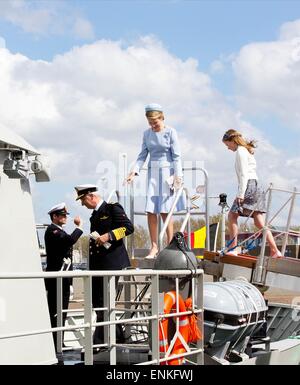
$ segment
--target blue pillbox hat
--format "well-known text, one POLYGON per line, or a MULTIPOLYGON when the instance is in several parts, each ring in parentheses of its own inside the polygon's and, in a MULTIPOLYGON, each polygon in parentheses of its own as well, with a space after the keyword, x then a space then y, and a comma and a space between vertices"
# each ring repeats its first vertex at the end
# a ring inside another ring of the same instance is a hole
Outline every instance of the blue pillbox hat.
POLYGON ((145 112, 156 111, 163 112, 163 111, 162 107, 158 104, 154 103, 150 104, 149 104, 145 106, 145 112))

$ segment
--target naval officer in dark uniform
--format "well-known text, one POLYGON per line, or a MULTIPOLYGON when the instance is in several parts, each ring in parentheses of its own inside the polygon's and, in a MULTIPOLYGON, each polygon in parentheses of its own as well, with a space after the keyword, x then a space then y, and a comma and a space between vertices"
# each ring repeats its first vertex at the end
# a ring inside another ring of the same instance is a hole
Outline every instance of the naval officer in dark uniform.
MULTIPOLYGON (((81 200, 81 204, 89 209, 93 210, 90 220, 90 227, 91 233, 96 232, 95 236, 90 238, 89 261, 89 270, 119 270, 130 266, 128 254, 123 242, 123 238, 133 233, 134 229, 133 225, 127 216, 122 206, 118 203, 107 203, 97 194, 98 188, 94 185, 81 185, 74 188, 78 194, 76 200, 81 200)), ((94 277, 92 281, 92 302, 94 308, 103 307, 103 277, 94 277)), ((103 327, 97 327, 94 336, 94 344, 101 344, 104 340, 103 327)), ((123 342, 123 335, 121 326, 117 324, 116 331, 118 342, 123 342)), ((97 311, 97 322, 103 321, 103 311, 97 311)))
MULTIPOLYGON (((64 202, 51 208, 48 213, 50 216, 52 223, 48 226, 44 236, 47 259, 47 264, 46 271, 54 271, 65 270, 65 266, 69 270, 73 270, 72 263, 72 256, 73 246, 81 236, 83 232, 81 228, 82 222, 80 217, 74 217, 74 223, 76 226, 75 230, 70 234, 66 233, 63 228, 67 221, 67 217, 68 213, 64 202)), ((57 291, 56 280, 51 278, 45 280, 51 324, 52 327, 57 327, 57 291)), ((62 295, 63 309, 68 309, 70 293, 70 286, 72 282, 72 278, 63 278, 63 291, 62 295)), ((56 333, 53 333, 55 347, 57 348, 56 333)), ((63 312, 63 324, 64 326, 67 314, 63 312)))

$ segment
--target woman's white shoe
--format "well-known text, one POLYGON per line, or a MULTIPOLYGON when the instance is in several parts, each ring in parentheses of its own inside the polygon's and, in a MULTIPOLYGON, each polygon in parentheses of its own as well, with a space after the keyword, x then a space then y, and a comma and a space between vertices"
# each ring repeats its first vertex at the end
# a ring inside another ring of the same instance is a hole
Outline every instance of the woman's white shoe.
POLYGON ((233 250, 234 251, 229 251, 225 253, 225 255, 230 256, 238 256, 238 252, 233 250))
POLYGON ((283 256, 281 252, 279 250, 278 252, 273 254, 273 255, 270 256, 273 258, 282 258, 283 256))
POLYGON ((153 255, 150 254, 146 256, 145 259, 156 259, 157 255, 155 255, 157 254, 153 255))

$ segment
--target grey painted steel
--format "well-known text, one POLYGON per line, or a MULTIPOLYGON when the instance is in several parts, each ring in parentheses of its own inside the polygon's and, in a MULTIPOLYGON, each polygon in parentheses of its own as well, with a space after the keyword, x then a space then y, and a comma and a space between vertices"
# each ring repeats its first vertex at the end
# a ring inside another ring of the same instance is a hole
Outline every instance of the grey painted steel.
MULTIPOLYGON (((202 211, 204 212, 198 210, 198 212, 196 209, 194 210, 190 213, 191 216, 200 215, 205 215, 205 211, 202 211)), ((135 215, 138 216, 144 216, 147 214, 144 212, 135 211, 135 215)), ((181 212, 175 212, 174 211, 173 216, 181 216, 184 214, 181 212)))
POLYGON ((123 200, 122 205, 124 209, 124 210, 127 214, 127 199, 128 185, 129 184, 125 183, 125 179, 127 176, 128 171, 127 162, 128 158, 127 157, 127 153, 123 153, 120 155, 122 159, 121 162, 122 163, 120 167, 122 169, 122 173, 121 180, 123 180, 123 194, 120 195, 123 195, 123 200))
MULTIPOLYGON (((203 168, 197 167, 188 167, 183 169, 183 171, 199 171, 203 172, 205 181, 205 212, 190 212, 190 215, 205 215, 206 231, 206 248, 209 252, 210 248, 209 220, 209 186, 208 175, 207 171, 203 168)), ((130 210, 130 218, 132 223, 134 224, 134 219, 135 215, 144 216, 148 215, 144 212, 136 211, 134 209, 134 183, 131 183, 129 188, 130 210)), ((166 220, 162 230, 160 229, 161 223, 161 219, 159 219, 158 230, 159 237, 158 238, 158 247, 160 251, 163 243, 162 240, 167 227, 168 222, 170 221, 171 215, 166 220), (163 230, 165 232, 162 234, 163 230)), ((135 258, 134 251, 134 235, 130 237, 130 239, 128 248, 129 254, 133 259, 135 258)), ((190 243, 190 217, 187 218, 189 228, 188 232, 189 236, 188 238, 190 243)), ((174 211, 176 204, 175 202, 174 209, 172 205, 171 211, 173 211, 172 215, 182 215, 182 213, 175 213, 174 211)), ((147 170, 147 168, 142 168, 141 171, 147 170)))
MULTIPOLYGON (((273 223, 272 222, 288 204, 291 201, 292 197, 289 197, 288 199, 278 210, 269 221, 269 224, 273 223)), ((274 189, 273 190, 274 192, 274 189)))
MULTIPOLYGON (((160 245, 160 243, 159 234, 161 233, 163 224, 162 221, 162 219, 160 215, 159 214, 158 221, 158 235, 157 233, 158 237, 158 241, 160 245)), ((160 247, 158 244, 158 246, 159 251, 162 245, 162 242, 160 247)))
MULTIPOLYGON (((125 180, 127 176, 128 169, 127 164, 127 153, 121 153, 119 157, 119 170, 121 174, 121 179, 120 177, 119 180, 120 182, 120 179, 123 181, 122 186, 120 186, 121 190, 121 194, 120 194, 123 199, 121 203, 124 209, 125 213, 128 213, 127 209, 128 207, 128 185, 125 181, 125 180), (120 159, 121 156, 121 161, 120 159)), ((123 240, 126 249, 128 249, 128 239, 126 236, 123 240)))
POLYGON ((267 307, 264 298, 258 289, 253 285, 247 282, 236 280, 214 283, 208 282, 204 284, 204 294, 206 294, 204 305, 205 310, 236 316, 246 314, 250 314, 267 311, 267 307))
POLYGON ((265 284, 270 287, 283 288, 287 290, 295 291, 299 291, 300 284, 300 280, 299 277, 290 276, 283 274, 268 272, 266 278, 265 284))
MULTIPOLYGON (((91 271, 83 270, 79 271, 53 272, 37 272, 27 273, 29 272, 21 273, 10 273, 12 272, 2 273, 0 271, 0 279, 10 280, 19 279, 29 279, 48 278, 52 278, 63 277, 61 278, 81 277, 96 276, 94 277, 109 276, 113 275, 116 276, 129 276, 133 275, 138 276, 159 275, 163 276, 174 275, 185 275, 190 274, 190 270, 186 269, 182 270, 158 270, 152 271, 148 269, 133 269, 129 270, 103 270, 91 271)), ((203 273, 202 269, 197 269, 197 274, 203 273)))
POLYGON ((267 326, 268 335, 271 339, 272 342, 282 340, 287 338, 291 336, 295 336, 300 335, 300 317, 296 315, 297 312, 294 307, 290 305, 276 304, 270 304, 268 314, 268 328, 267 326))
MULTIPOLYGON (((58 278, 56 281, 57 289, 57 327, 61 327, 64 326, 63 323, 63 305, 62 296, 63 292, 62 283, 62 278, 58 278)), ((57 352, 60 353, 62 352, 63 338, 63 333, 60 329, 57 333, 56 337, 57 341, 57 352)))
POLYGON ((207 170, 201 167, 187 167, 182 170, 187 171, 202 171, 204 175, 205 181, 205 213, 206 233, 206 248, 209 252, 210 248, 210 243, 209 224, 209 212, 210 214, 209 205, 209 181, 208 174, 207 170))
POLYGON ((32 155, 36 155, 40 154, 39 152, 20 136, 10 129, 0 124, 0 151, 5 151, 9 150, 22 149, 28 151, 28 153, 32 155))
POLYGON ((198 281, 196 287, 197 291, 196 292, 196 296, 194 295, 195 291, 195 281, 193 278, 193 293, 192 297, 194 301, 196 298, 196 303, 197 309, 201 309, 201 313, 197 315, 197 323, 201 333, 202 338, 201 339, 197 341, 197 349, 201 350, 197 354, 196 359, 197 365, 204 365, 204 310, 203 312, 204 306, 204 290, 203 292, 204 284, 204 276, 203 274, 198 277, 198 281))
MULTIPOLYGON (((132 284, 131 277, 124 277, 124 283, 123 281, 124 287, 124 295, 125 301, 130 303, 131 295, 131 287, 130 285, 132 284)), ((130 336, 130 325, 126 325, 125 328, 125 338, 129 338, 130 336)), ((130 313, 130 309, 128 309, 125 313, 125 318, 131 317, 130 316, 131 312, 130 313)), ((136 294, 135 297, 133 298, 136 298, 136 294)))
POLYGON ((188 216, 187 229, 187 244, 189 249, 191 249, 191 216, 190 217, 191 209, 191 200, 189 198, 187 189, 185 189, 186 196, 187 202, 187 213, 186 215, 188 216))
POLYGON ((120 202, 120 195, 118 190, 114 189, 110 192, 110 193, 106 201, 109 203, 110 203, 112 198, 114 194, 116 194, 117 202, 120 202))
POLYGON ((266 272, 265 263, 266 260, 265 253, 266 240, 268 228, 270 210, 272 199, 272 184, 270 184, 270 187, 268 195, 267 212, 266 211, 265 225, 263 229, 263 236, 260 255, 258 259, 254 273, 254 275, 253 282, 259 284, 264 284, 265 276, 266 272))
POLYGON ((206 226, 206 248, 209 252, 210 250, 210 241, 209 222, 209 217, 210 213, 209 206, 209 198, 208 200, 209 192, 209 182, 208 175, 207 171, 203 168, 201 169, 205 176, 205 191, 206 198, 205 202, 206 208, 205 212, 207 213, 205 214, 206 218, 205 220, 206 226))
POLYGON ((288 216, 287 220, 286 229, 287 233, 285 234, 283 243, 282 247, 281 252, 284 257, 286 249, 286 248, 288 240, 288 231, 289 233, 291 223, 292 215, 293 210, 296 196, 297 189, 295 187, 291 198, 291 202, 288 216))
POLYGON ((225 247, 225 241, 226 225, 226 221, 225 217, 226 211, 225 212, 226 208, 224 207, 222 207, 221 216, 221 249, 223 250, 225 247))
MULTIPOLYGON (((261 354, 253 358, 248 359, 248 355, 242 362, 233 365, 295 365, 299 365, 300 361, 300 340, 286 339, 287 340, 277 341, 270 344, 270 352, 266 352, 265 354, 261 354)), ((264 345, 257 345, 256 348, 264 348, 264 345)))
MULTIPOLYGON (((134 183, 131 183, 129 187, 130 195, 129 193, 130 203, 130 219, 134 227, 135 220, 134 222, 135 217, 134 206, 134 183)), ((128 243, 127 244, 129 243, 128 249, 130 258, 134 258, 135 257, 134 252, 134 233, 130 238, 128 243)), ((145 216, 145 213, 144 214, 145 216)))
MULTIPOLYGON (((287 275, 296 277, 300 278, 300 262, 298 259, 276 258, 268 258, 267 265, 267 270, 269 275, 270 272, 275 273, 282 275, 287 275)), ((300 280, 299 282, 299 289, 300 287, 300 280)))
MULTIPOLYGON (((106 275, 108 276, 104 276, 103 281, 103 310, 104 308, 103 315, 103 320, 104 322, 108 322, 109 320, 109 316, 108 311, 109 301, 110 295, 114 295, 115 298, 115 289, 112 290, 114 290, 113 293, 110 293, 108 285, 109 283, 109 279, 110 275, 106 275)), ((104 330, 104 343, 107 344, 108 344, 109 340, 109 332, 108 328, 105 327, 104 330)))
POLYGON ((159 251, 160 251, 162 247, 164 234, 165 234, 170 221, 172 217, 174 211, 176 207, 176 205, 184 190, 184 189, 183 185, 176 193, 176 195, 171 207, 171 208, 164 223, 163 227, 159 234, 158 245, 158 247, 159 251))
MULTIPOLYGON (((160 315, 163 311, 163 307, 160 303, 159 284, 159 280, 160 276, 168 276, 172 275, 179 277, 186 275, 191 271, 187 270, 154 271, 148 270, 96 271, 75 271, 32 273, 27 273, 23 274, 19 273, 8 273, 0 275, 0 279, 8 280, 17 279, 32 279, 62 277, 60 278, 75 277, 82 277, 84 281, 84 323, 79 325, 73 325, 45 330, 38 330, 23 333, 22 335, 30 335, 46 333, 50 331, 69 330, 75 330, 84 329, 85 355, 84 353, 85 364, 91 365, 93 363, 92 344, 92 327, 99 324, 109 329, 110 363, 112 364, 116 363, 116 357, 115 324, 136 323, 132 318, 116 320, 116 313, 118 310, 115 303, 115 276, 152 276, 151 283, 152 283, 151 294, 151 315, 139 317, 139 321, 146 321, 152 320, 152 331, 153 339, 152 350, 153 360, 144 363, 147 364, 158 363, 158 360, 163 361, 167 359, 159 359, 159 342, 158 338, 159 334, 158 329, 160 315), (105 284, 108 289, 107 294, 109 295, 108 310, 109 315, 108 320, 100 323, 92 324, 91 284, 92 276, 104 276, 106 283, 109 278, 109 284, 105 284)), ((203 270, 199 269, 196 271, 197 279, 198 303, 202 304, 202 288, 198 286, 203 283, 203 270)), ((197 350, 188 351, 180 356, 198 355, 203 353, 202 348, 197 350)), ((166 315, 171 317, 183 314, 191 314, 191 311, 183 313, 178 313, 166 315)), ((0 335, 0 339, 13 338, 14 335, 0 335)), ((202 314, 204 309, 195 309, 195 314, 202 314)), ((177 277, 177 288, 179 281, 177 277)), ((199 363, 202 360, 198 359, 199 363)))
POLYGON ((156 275, 152 277, 151 298, 151 302, 152 316, 156 317, 152 320, 151 324, 152 342, 151 347, 152 357, 152 361, 154 361, 157 365, 159 362, 160 355, 159 348, 159 277, 160 276, 156 275))
MULTIPOLYGON (((300 283, 300 262, 299 266, 295 266, 295 263, 291 264, 290 261, 282 260, 274 260, 268 257, 267 270, 265 281, 265 285, 276 288, 282 288, 293 291, 299 291, 300 283), (277 263, 279 267, 273 267, 277 263)), ((242 277, 252 283, 253 270, 249 268, 235 265, 221 263, 217 261, 202 260, 200 265, 204 270, 205 274, 212 275, 217 282, 221 277, 228 280, 231 279, 235 279, 242 277)))
MULTIPOLYGON (((113 323, 116 319, 115 302, 115 278, 114 276, 110 276, 108 285, 109 295, 108 301, 109 301, 108 305, 109 321, 113 323)), ((116 329, 115 324, 111 323, 109 326, 109 341, 108 345, 110 350, 110 364, 112 365, 116 365, 116 329)))
POLYGON ((256 287, 247 282, 235 280, 231 281, 208 283, 204 283, 204 310, 208 317, 204 320, 206 352, 213 357, 224 357, 224 352, 228 356, 230 352, 235 351, 240 358, 243 355, 248 342, 251 335, 258 331, 265 322, 265 318, 268 308, 262 295, 256 287))
POLYGON ((90 326, 85 329, 84 334, 85 353, 84 355, 85 365, 93 365, 93 344, 92 321, 92 277, 90 276, 83 277, 84 282, 84 324, 85 324, 90 326))
POLYGON ((191 213, 189 211, 186 215, 180 228, 180 232, 182 232, 183 233, 187 225, 187 224, 190 220, 191 213))
POLYGON ((209 356, 205 353, 205 364, 210 365, 229 365, 236 366, 275 365, 299 365, 300 359, 300 340, 295 340, 287 339, 282 341, 272 342, 270 344, 270 351, 264 351, 265 346, 264 344, 256 345, 256 348, 261 351, 252 358, 250 358, 245 354, 241 357, 241 361, 237 363, 232 363, 224 359, 222 360, 218 360, 209 356))
MULTIPOLYGON (((42 272, 41 260, 36 232, 33 205, 31 191, 33 181, 25 176, 20 179, 11 178, 3 172, 4 163, 12 150, 25 151, 25 162, 39 153, 29 144, 12 130, 0 124, 0 210, 2 219, 0 224, 1 252, 0 274, 10 271, 15 272, 42 272)), ((13 364, 18 365, 43 364, 50 364, 57 363, 52 334, 50 330, 50 320, 44 280, 31 280, 7 281, 3 279, 0 283, 0 331, 1 335, 23 334, 24 330, 40 330, 39 334, 25 336, 21 338, 17 337, 5 340, 1 338, 0 364, 5 365, 13 364), (48 329, 47 333, 42 332, 48 329)))

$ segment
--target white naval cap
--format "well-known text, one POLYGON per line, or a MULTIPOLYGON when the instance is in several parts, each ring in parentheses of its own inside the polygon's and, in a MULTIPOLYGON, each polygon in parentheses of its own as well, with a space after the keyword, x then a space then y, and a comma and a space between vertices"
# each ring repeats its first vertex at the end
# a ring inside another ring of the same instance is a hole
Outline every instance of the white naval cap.
POLYGON ((63 203, 60 203, 52 207, 48 212, 49 215, 54 213, 58 215, 63 214, 64 214, 68 215, 69 213, 68 214, 65 202, 61 202, 63 203))
POLYGON ((145 107, 145 112, 155 111, 162 112, 163 112, 163 110, 161 106, 162 105, 160 105, 156 103, 150 103, 152 104, 147 104, 145 107))
POLYGON ((84 185, 75 186, 75 189, 77 193, 77 197, 76 200, 80 199, 81 198, 85 195, 93 192, 98 191, 98 187, 96 185, 90 184, 82 184, 84 185))

